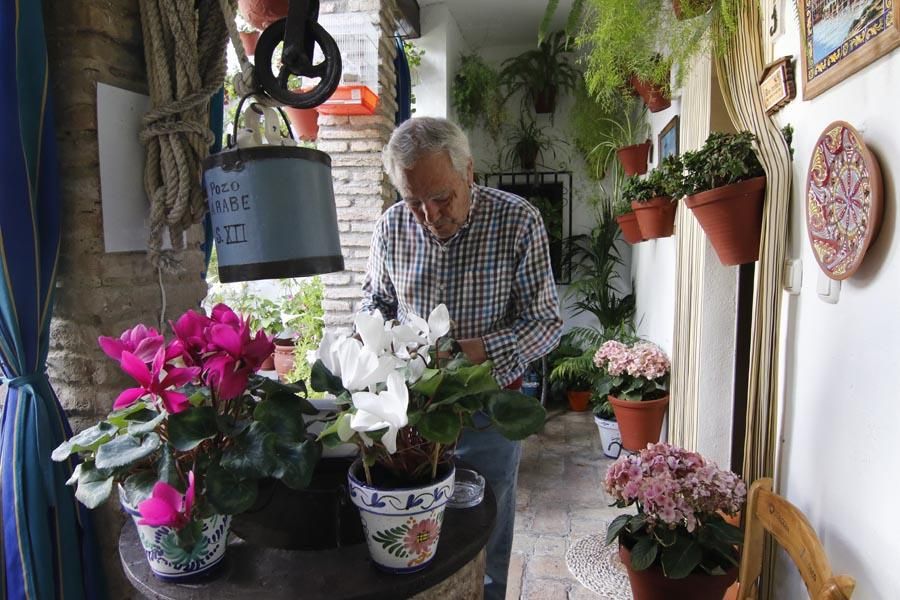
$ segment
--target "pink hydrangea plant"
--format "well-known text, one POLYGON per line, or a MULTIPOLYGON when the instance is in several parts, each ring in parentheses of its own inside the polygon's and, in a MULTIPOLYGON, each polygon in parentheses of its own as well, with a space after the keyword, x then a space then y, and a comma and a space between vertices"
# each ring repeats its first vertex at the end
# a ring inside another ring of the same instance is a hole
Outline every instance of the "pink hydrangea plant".
POLYGON ((593 359, 594 364, 604 375, 603 385, 597 387, 601 395, 609 394, 626 400, 642 400, 653 399, 666 392, 671 362, 661 348, 652 342, 642 341, 629 345, 617 340, 610 340, 603 343, 596 352, 593 359))

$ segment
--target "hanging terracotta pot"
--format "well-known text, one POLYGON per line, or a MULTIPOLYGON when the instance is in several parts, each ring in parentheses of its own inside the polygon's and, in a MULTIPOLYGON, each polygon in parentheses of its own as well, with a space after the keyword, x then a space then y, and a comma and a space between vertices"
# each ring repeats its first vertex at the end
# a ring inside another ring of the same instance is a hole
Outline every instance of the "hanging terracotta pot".
POLYGON ((617 217, 615 218, 622 232, 623 239, 630 244, 635 244, 639 243, 643 240, 639 226, 637 222, 635 213, 633 211, 617 217))
POLYGON ((722 600, 724 593, 736 579, 738 574, 738 567, 734 566, 720 575, 711 575, 704 573, 693 573, 684 578, 674 579, 666 577, 660 565, 655 563, 646 569, 638 571, 631 568, 631 553, 624 545, 619 545, 619 557, 627 571, 634 600, 722 600))
POLYGON ((673 236, 676 206, 670 197, 656 197, 644 202, 633 201, 631 205, 636 217, 643 238, 648 240, 673 236))
POLYGON ((557 86, 548 86, 534 93, 533 94, 533 99, 535 112, 539 114, 546 114, 554 112, 556 103, 557 93, 557 86))
POLYGON ((288 374, 294 369, 295 363, 295 359, 294 350, 295 346, 293 340, 275 340, 274 365, 280 381, 285 381, 288 374))
POLYGON ((315 141, 317 138, 318 128, 318 113, 316 109, 303 109, 286 106, 283 108, 291 122, 294 136, 296 139, 306 141, 315 141))
POLYGON ((723 265, 729 266, 753 262, 758 260, 763 204, 765 196, 766 176, 762 176, 685 197, 685 205, 692 210, 711 243, 723 265))
POLYGON ((518 151, 517 151, 520 167, 526 171, 531 171, 535 170, 537 157, 540 149, 536 144, 523 144, 518 147, 518 151))
POLYGON ((648 164, 648 156, 651 143, 648 141, 642 143, 620 148, 616 151, 624 172, 626 176, 639 175, 646 173, 648 164))
POLYGON ((712 5, 712 0, 684 0, 683 6, 681 0, 672 0, 673 11, 677 19, 681 21, 691 19, 699 16, 709 11, 712 5))
POLYGON ((655 443, 659 441, 663 420, 666 412, 669 399, 668 395, 657 400, 635 401, 625 401, 610 395, 608 398, 613 407, 620 430, 623 448, 635 452, 645 449, 648 443, 655 443))
POLYGON ((655 113, 670 107, 671 103, 670 99, 665 93, 662 87, 652 83, 644 81, 633 75, 630 77, 629 82, 647 106, 649 111, 655 113))
POLYGON ((588 410, 589 403, 592 392, 589 390, 569 390, 566 392, 570 410, 578 412, 582 412, 588 410))
POLYGON ((249 56, 253 56, 255 53, 255 48, 260 35, 259 31, 242 32, 242 30, 239 34, 245 53, 249 56))
POLYGON ((272 23, 287 16, 290 0, 238 0, 239 11, 246 21, 259 30, 263 30, 272 23))

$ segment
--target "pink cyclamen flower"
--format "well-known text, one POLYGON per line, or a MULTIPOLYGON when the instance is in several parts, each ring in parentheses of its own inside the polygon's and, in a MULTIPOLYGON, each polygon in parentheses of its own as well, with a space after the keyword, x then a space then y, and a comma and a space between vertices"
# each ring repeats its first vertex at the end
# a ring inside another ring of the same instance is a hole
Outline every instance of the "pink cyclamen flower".
POLYGON ((155 401, 160 401, 167 412, 174 414, 185 410, 189 405, 189 400, 185 394, 169 389, 187 384, 199 375, 200 369, 196 367, 180 368, 171 367, 165 364, 166 348, 160 348, 157 352, 149 370, 146 364, 133 354, 127 351, 122 352, 120 364, 123 370, 137 382, 139 386, 124 390, 115 400, 113 408, 117 410, 130 406, 139 399, 148 395, 155 401))
POLYGON ((155 484, 150 497, 138 505, 138 511, 143 518, 137 524, 153 526, 166 526, 181 529, 191 521, 191 514, 195 499, 195 480, 193 471, 189 471, 188 476, 188 488, 183 496, 176 488, 165 482, 160 481, 155 484))
MULTIPOLYGON (((235 314, 229 310, 219 310, 219 315, 225 322, 216 322, 208 328, 206 334, 208 355, 204 363, 204 368, 207 384, 214 389, 221 400, 229 400, 238 397, 245 389, 250 375, 258 370, 262 363, 274 350, 274 345, 271 339, 261 330, 256 333, 255 337, 251 338, 248 325, 240 319, 235 323, 230 320, 228 314, 235 314)), ((225 307, 223 305, 219 305, 215 308, 225 307)))
POLYGON ((139 324, 134 327, 126 330, 117 338, 101 336, 97 339, 102 350, 111 358, 115 360, 120 360, 123 351, 127 351, 133 354, 145 363, 151 362, 159 348, 164 345, 164 338, 156 329, 139 324))
POLYGON ((206 349, 205 331, 212 322, 211 319, 190 309, 182 315, 176 322, 169 321, 180 345, 185 364, 192 365, 200 365, 202 361, 202 356, 206 349))

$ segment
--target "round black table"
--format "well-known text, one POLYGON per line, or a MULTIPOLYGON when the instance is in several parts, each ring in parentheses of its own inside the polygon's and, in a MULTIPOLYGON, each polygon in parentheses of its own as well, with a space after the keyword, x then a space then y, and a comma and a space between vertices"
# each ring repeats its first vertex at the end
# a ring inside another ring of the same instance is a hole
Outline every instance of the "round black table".
POLYGON ((339 548, 315 551, 297 551, 260 547, 234 537, 229 543, 222 568, 218 575, 201 584, 174 584, 161 581, 152 574, 133 523, 126 523, 119 537, 119 554, 125 573, 136 590, 146 598, 165 600, 225 600, 246 598, 324 600, 396 600, 409 597, 433 587, 451 576, 476 558, 486 543, 494 524, 496 513, 496 501, 490 486, 486 486, 484 501, 476 507, 464 509, 446 509, 437 553, 427 568, 413 574, 394 575, 381 572, 373 566, 365 543, 339 548))

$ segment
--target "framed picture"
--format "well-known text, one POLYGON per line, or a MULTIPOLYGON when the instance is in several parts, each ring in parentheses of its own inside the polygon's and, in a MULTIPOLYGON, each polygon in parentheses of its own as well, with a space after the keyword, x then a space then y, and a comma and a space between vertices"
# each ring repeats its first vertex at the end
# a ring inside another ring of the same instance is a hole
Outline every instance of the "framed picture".
POLYGON ((658 135, 657 147, 658 145, 659 164, 667 157, 671 155, 679 155, 679 117, 676 115, 665 125, 658 135))
POLYGON ((900 8, 895 0, 797 0, 800 17, 802 49, 801 53, 803 94, 803 99, 807 100, 816 96, 900 45, 900 8))

